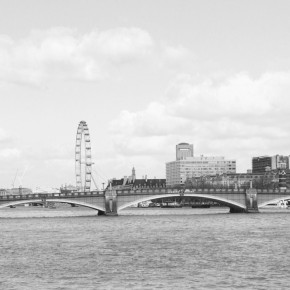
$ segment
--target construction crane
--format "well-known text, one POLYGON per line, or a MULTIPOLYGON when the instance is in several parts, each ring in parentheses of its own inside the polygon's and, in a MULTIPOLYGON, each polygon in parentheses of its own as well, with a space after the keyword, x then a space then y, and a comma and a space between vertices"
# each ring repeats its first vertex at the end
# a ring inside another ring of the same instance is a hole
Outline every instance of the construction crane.
POLYGON ((18 168, 15 175, 15 176, 12 182, 12 187, 13 189, 15 185, 15 181, 17 177, 18 173, 18 168))
POLYGON ((95 186, 96 189, 99 190, 95 180, 92 174, 91 173, 91 177, 95 186))

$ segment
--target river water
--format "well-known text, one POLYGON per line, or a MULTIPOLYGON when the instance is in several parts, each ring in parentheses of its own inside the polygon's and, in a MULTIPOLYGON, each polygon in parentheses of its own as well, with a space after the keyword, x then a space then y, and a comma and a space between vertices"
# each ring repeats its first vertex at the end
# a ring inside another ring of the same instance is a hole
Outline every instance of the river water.
POLYGON ((199 209, 184 208, 180 209, 145 209, 133 208, 122 211, 118 217, 96 216, 96 211, 80 208, 39 209, 19 207, 14 209, 4 209, 0 211, 0 228, 1 232, 0 247, 0 289, 8 290, 13 289, 289 289, 290 249, 290 210, 279 210, 275 212, 266 209, 259 214, 229 214, 227 208, 199 209))

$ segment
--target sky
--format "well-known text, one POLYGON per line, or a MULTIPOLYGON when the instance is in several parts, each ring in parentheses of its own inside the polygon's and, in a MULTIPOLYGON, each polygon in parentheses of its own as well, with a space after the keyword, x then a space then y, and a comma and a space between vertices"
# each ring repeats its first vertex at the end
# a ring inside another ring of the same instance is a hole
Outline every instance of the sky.
POLYGON ((150 178, 165 178, 165 163, 175 159, 175 145, 182 142, 194 144, 194 155, 223 156, 237 161, 237 172, 244 172, 251 167, 251 158, 255 156, 281 154, 289 156, 290 102, 290 2, 286 0, 269 1, 265 0, 111 0, 49 0, 0 0, 0 182, 0 188, 18 187, 43 188, 47 187, 56 188, 66 184, 75 184, 75 142, 78 123, 83 120, 87 122, 92 146, 93 174, 99 187, 110 178, 120 178, 131 173, 131 168, 135 166, 137 178, 146 175, 150 178))

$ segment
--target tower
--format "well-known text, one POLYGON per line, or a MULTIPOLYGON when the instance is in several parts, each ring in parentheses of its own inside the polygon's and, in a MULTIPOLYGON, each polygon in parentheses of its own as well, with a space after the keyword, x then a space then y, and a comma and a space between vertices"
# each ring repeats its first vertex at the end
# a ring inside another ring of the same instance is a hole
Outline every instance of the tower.
POLYGON ((183 143, 178 143, 180 144, 176 145, 176 160, 183 160, 187 158, 188 157, 193 157, 194 155, 193 148, 193 144, 183 143))
POLYGON ((132 169, 132 178, 133 182, 134 182, 136 178, 136 174, 134 166, 132 169))

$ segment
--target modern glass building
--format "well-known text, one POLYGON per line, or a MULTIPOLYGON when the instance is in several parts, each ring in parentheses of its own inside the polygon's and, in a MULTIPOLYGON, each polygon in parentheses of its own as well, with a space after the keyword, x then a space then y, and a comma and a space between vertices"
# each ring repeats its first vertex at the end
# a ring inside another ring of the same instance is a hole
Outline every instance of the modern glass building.
POLYGON ((275 170, 281 168, 285 169, 289 169, 289 156, 285 156, 276 154, 278 155, 271 156, 267 156, 253 157, 252 160, 252 172, 255 173, 259 173, 263 174, 267 170, 275 170))

